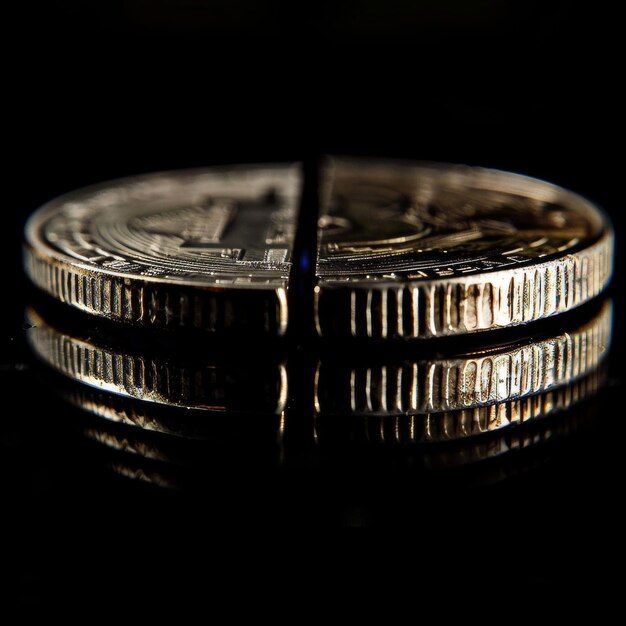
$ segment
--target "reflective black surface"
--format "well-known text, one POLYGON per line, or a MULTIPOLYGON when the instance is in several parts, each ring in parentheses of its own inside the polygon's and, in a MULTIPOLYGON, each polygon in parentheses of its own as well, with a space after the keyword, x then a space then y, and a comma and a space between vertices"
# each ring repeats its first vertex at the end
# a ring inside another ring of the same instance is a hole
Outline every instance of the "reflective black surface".
MULTIPOLYGON (((13 136, 5 148, 11 164, 4 186, 3 294, 0 309, 0 389, 3 405, 0 432, 4 534, 16 599, 21 606, 95 602, 113 570, 127 597, 153 587, 156 570, 163 590, 175 586, 197 591, 202 585, 187 564, 175 566, 167 557, 183 552, 213 566, 223 585, 244 595, 268 581, 267 563, 277 564, 289 589, 322 602, 331 587, 360 607, 371 594, 349 595, 350 583, 384 579, 378 587, 412 602, 432 588, 447 597, 460 589, 480 594, 495 587, 508 597, 571 597, 571 590, 607 598, 618 583, 605 564, 618 560, 623 549, 624 419, 624 342, 623 179, 621 162, 607 146, 622 144, 623 122, 614 79, 599 76, 614 65, 610 16, 582 13, 562 2, 558 11, 531 4, 519 20, 506 16, 484 21, 458 17, 466 36, 433 20, 416 31, 394 21, 382 35, 340 15, 334 22, 319 8, 305 24, 281 9, 280 27, 270 19, 259 22, 282 33, 272 45, 246 41, 248 31, 229 22, 221 37, 206 40, 206 24, 181 35, 164 27, 130 26, 119 15, 83 13, 71 3, 54 3, 41 14, 27 15, 19 9, 14 23, 24 25, 14 39, 36 52, 10 66, 10 110, 3 121, 13 136), (508 169, 553 181, 599 202, 613 218, 618 239, 614 282, 614 337, 603 389, 572 414, 555 415, 555 437, 544 439, 540 423, 525 439, 519 430, 507 432, 499 445, 508 454, 433 472, 405 446, 346 446, 343 439, 314 442, 311 343, 286 346, 294 376, 290 389, 291 416, 303 416, 286 440, 277 441, 272 419, 242 437, 225 429, 214 443, 182 447, 151 432, 144 436, 80 410, 60 393, 66 382, 45 373, 27 348, 23 312, 31 297, 20 269, 21 228, 26 215, 51 197, 89 183, 139 172, 218 163, 304 159, 322 153, 377 155, 469 163, 508 169), (379 530, 375 539, 331 541, 329 530, 357 527, 379 530), (194 468, 192 493, 164 489, 136 477, 164 476, 174 483, 186 480, 194 468), (141 455, 101 444, 110 435, 118 445, 178 460, 173 465, 157 458, 136 462, 141 455), (58 575, 60 562, 71 563, 72 594, 58 575), (313 587, 299 583, 317 567, 325 573, 313 587), (494 24, 503 18, 509 27, 494 36, 494 24), (330 47, 346 33, 350 47, 330 47), (395 574, 407 562, 412 564, 407 575, 395 574), (241 583, 243 570, 254 580, 241 583)), ((265 590, 264 607, 276 607, 281 595, 265 590)))

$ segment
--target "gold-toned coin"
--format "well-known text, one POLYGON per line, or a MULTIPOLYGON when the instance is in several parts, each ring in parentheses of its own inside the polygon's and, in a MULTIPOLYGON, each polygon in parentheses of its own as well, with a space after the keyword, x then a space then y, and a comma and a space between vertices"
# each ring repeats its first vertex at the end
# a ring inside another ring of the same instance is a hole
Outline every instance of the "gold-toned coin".
POLYGON ((447 336, 519 325, 570 310, 598 295, 610 280, 613 258, 613 235, 610 225, 600 210, 582 197, 546 182, 505 172, 467 167, 389 162, 337 160, 329 163, 323 174, 316 294, 316 323, 320 335, 386 338, 414 338, 447 336))

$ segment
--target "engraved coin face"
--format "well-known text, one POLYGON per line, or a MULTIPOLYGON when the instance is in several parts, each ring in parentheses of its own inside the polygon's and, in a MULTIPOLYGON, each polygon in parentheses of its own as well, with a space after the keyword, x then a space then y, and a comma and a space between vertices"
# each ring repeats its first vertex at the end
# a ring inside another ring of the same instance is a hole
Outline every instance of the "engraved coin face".
POLYGON ((285 291, 292 260, 292 252, 299 187, 299 172, 294 166, 247 167, 149 175, 117 181, 69 194, 42 208, 27 224, 26 269, 36 284, 63 301, 111 319, 164 326, 189 326, 217 330, 248 325, 254 328, 283 332, 286 326, 285 291))
POLYGON ((342 275, 365 278, 372 273, 388 273, 413 279, 466 275, 565 252, 577 246, 597 239, 601 231, 601 222, 595 214, 588 215, 546 196, 542 199, 521 194, 515 190, 480 188, 480 176, 456 174, 444 171, 414 168, 412 181, 394 180, 395 167, 378 188, 374 182, 363 185, 359 179, 351 178, 346 171, 338 167, 336 187, 327 213, 320 218, 321 252, 318 268, 320 276, 342 275))
POLYGON ((319 333, 377 337, 414 337, 447 335, 519 324, 567 310, 595 296, 609 280, 612 261, 612 234, 600 212, 583 198, 548 183, 507 173, 477 168, 342 160, 330 163, 325 172, 322 209, 319 224, 319 254, 317 262, 317 321, 319 333))
MULTIPOLYGON (((238 331, 285 334, 288 324, 287 290, 290 277, 300 278, 290 270, 316 264, 315 285, 298 285, 298 290, 315 288, 313 316, 319 335, 382 338, 420 338, 460 334, 524 324, 574 308, 599 294, 609 281, 612 268, 612 229, 600 211, 585 199, 551 184, 509 173, 468 167, 369 161, 328 160, 321 171, 319 210, 317 258, 308 258, 308 245, 293 248, 302 188, 300 170, 296 165, 233 167, 149 175, 116 181, 66 195, 46 205, 31 217, 26 228, 25 268, 35 284, 63 302, 112 320, 165 328, 196 328, 213 332, 238 331)), ((310 241, 316 234, 303 232, 302 241, 310 241)))

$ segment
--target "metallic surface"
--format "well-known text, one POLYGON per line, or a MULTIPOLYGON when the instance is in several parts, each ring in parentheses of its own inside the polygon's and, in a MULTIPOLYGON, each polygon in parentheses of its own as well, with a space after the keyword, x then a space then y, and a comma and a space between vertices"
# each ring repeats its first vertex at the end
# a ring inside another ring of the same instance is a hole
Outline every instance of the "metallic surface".
MULTIPOLYGON (((563 413, 587 399, 594 397, 602 387, 606 378, 606 368, 601 366, 584 377, 568 384, 525 398, 519 398, 482 407, 435 413, 382 415, 348 414, 342 416, 319 414, 316 421, 316 437, 319 442, 339 437, 354 444, 363 443, 382 445, 410 445, 449 442, 475 438, 479 435, 502 432, 519 432, 505 427, 533 423, 537 420, 559 413, 563 413)), ((506 451, 507 442, 503 440, 479 437, 471 455, 486 459, 506 451)), ((460 464, 458 455, 451 451, 448 465, 460 464)), ((568 430, 568 418, 564 416, 560 428, 568 430)), ((519 440, 529 440, 523 430, 519 440)), ((547 428, 544 432, 549 435, 551 429, 547 428)))
POLYGON ((567 311, 598 295, 608 283, 612 269, 613 234, 605 218, 594 205, 575 194, 545 182, 508 173, 469 167, 340 160, 330 162, 323 175, 316 295, 316 321, 319 334, 383 338, 437 337, 518 325, 567 311))
MULTIPOLYGON (((397 419, 369 417, 351 421, 330 419, 317 423, 313 455, 325 467, 332 467, 335 462, 345 463, 347 457, 357 464, 370 457, 383 467, 385 451, 402 451, 401 458, 393 457, 393 463, 405 463, 411 467, 420 466, 435 478, 438 472, 469 467, 479 472, 476 480, 492 482, 530 470, 543 459, 544 454, 526 459, 518 454, 527 451, 535 452, 547 444, 570 436, 582 429, 593 417, 585 402, 596 395, 604 381, 606 370, 602 367, 588 376, 564 387, 528 398, 488 408, 500 414, 518 411, 526 415, 523 428, 485 431, 469 427, 468 411, 459 411, 438 417, 438 426, 431 421, 439 436, 419 437, 424 432, 414 425, 415 418, 397 419), (531 417, 544 419, 528 422, 531 417), (482 433, 487 436, 471 436, 482 433)), ((299 420, 298 414, 271 421, 257 419, 240 424, 237 416, 231 416, 220 425, 230 424, 231 434, 226 436, 215 423, 200 441, 152 432, 142 428, 129 428, 125 416, 134 411, 128 398, 116 397, 109 393, 86 389, 70 398, 71 402, 91 415, 84 415, 79 429, 85 437, 106 450, 102 461, 109 470, 123 477, 168 489, 211 488, 222 467, 231 468, 244 448, 258 471, 286 464, 284 431, 290 428, 289 419, 299 420), (254 422, 253 435, 242 435, 254 422), (239 424, 240 435, 234 432, 239 424)), ((147 403, 143 409, 148 414, 160 407, 147 403)), ((180 409, 166 408, 178 413, 180 409)))
MULTIPOLYGON (((125 478, 162 487, 188 490, 213 488, 222 472, 251 472, 262 482, 263 471, 288 466, 293 453, 298 460, 303 444, 318 466, 396 467, 398 463, 424 469, 433 480, 450 469, 471 467, 477 481, 501 479, 530 469, 549 452, 544 444, 570 436, 598 413, 586 411, 584 402, 598 393, 606 377, 605 358, 610 343, 611 305, 607 302, 593 310, 584 324, 565 315, 563 331, 555 336, 525 339, 450 356, 424 356, 425 344, 402 344, 408 349, 397 351, 367 349, 363 354, 344 351, 336 344, 329 355, 321 354, 313 386, 315 392, 310 413, 287 402, 287 369, 290 365, 267 353, 255 361, 235 354, 225 363, 218 352, 204 349, 216 342, 202 343, 198 360, 189 360, 187 347, 174 353, 144 349, 139 341, 116 346, 111 335, 105 345, 87 330, 78 338, 76 330, 61 330, 30 309, 26 337, 33 351, 48 367, 39 370, 49 387, 81 412, 66 415, 69 425, 94 445, 94 462, 125 478), (292 438, 292 432, 308 432, 308 439, 292 438), (312 429, 305 428, 310 416, 312 429)), ((220 348, 232 352, 233 346, 228 343, 220 348)))
MULTIPOLYGON (((585 320, 571 320, 560 333, 445 355, 413 350, 393 352, 369 350, 364 354, 338 349, 320 357, 313 375, 313 408, 318 419, 367 418, 369 424, 380 422, 381 433, 389 428, 421 441, 461 438, 499 429, 512 424, 518 424, 550 412, 544 402, 561 405, 568 402, 567 397, 539 395, 558 391, 596 372, 610 350, 612 316, 611 301, 606 301, 585 320)), ((105 417, 144 429, 195 437, 199 413, 284 415, 288 409, 288 361, 282 359, 275 348, 255 360, 235 351, 233 346, 202 345, 200 359, 191 358, 192 345, 173 353, 163 349, 148 351, 139 340, 132 345, 99 339, 56 327, 31 308, 26 314, 31 327, 26 337, 37 358, 68 378, 113 395, 104 405, 114 403, 117 395, 157 404, 192 409, 184 418, 165 419, 141 403, 119 411, 113 408, 105 417)), ((88 402, 76 391, 78 404, 88 402)))
POLYGON ((85 311, 119 321, 173 328, 188 327, 217 331, 233 328, 285 333, 287 322, 286 287, 291 264, 300 177, 297 167, 276 165, 241 168, 219 168, 147 175, 115 181, 71 193, 50 202, 31 217, 26 228, 25 267, 33 283, 56 298, 85 311))
MULTIPOLYGON (((285 407, 287 396, 287 377, 285 367, 278 356, 273 354, 261 361, 241 357, 224 362, 218 349, 211 353, 211 346, 202 346, 201 358, 194 358, 193 349, 200 347, 197 343, 181 354, 171 354, 164 350, 148 352, 139 344, 134 345, 105 343, 87 336, 76 336, 49 323, 33 309, 29 309, 26 316, 31 328, 27 336, 28 343, 37 357, 58 372, 78 382, 119 395, 159 404, 216 412, 281 414, 285 407)), ((141 411, 125 420, 145 428, 169 431, 180 427, 176 424, 162 425, 143 420, 141 411)))
POLYGON ((328 161, 321 171, 317 258, 309 259, 306 246, 294 251, 297 207, 302 197, 302 175, 296 165, 219 168, 149 175, 115 181, 69 194, 48 204, 31 217, 26 227, 25 268, 34 283, 60 301, 113 320, 158 327, 285 334, 288 321, 287 288, 293 261, 300 267, 315 265, 314 319, 319 335, 379 338, 432 338, 510 327, 562 313, 587 302, 604 290, 613 270, 613 233, 605 217, 594 205, 575 194, 545 182, 505 172, 468 167, 341 159, 328 161))
POLYGON ((396 418, 419 440, 451 438, 498 429, 510 424, 523 422, 543 413, 543 409, 533 408, 536 395, 567 385, 594 372, 609 352, 612 320, 611 303, 607 300, 593 317, 580 325, 542 339, 522 340, 512 344, 493 347, 486 346, 465 354, 429 357, 421 352, 375 358, 375 352, 358 358, 349 354, 319 361, 315 382, 315 408, 319 415, 336 416, 338 420, 349 415, 396 418))

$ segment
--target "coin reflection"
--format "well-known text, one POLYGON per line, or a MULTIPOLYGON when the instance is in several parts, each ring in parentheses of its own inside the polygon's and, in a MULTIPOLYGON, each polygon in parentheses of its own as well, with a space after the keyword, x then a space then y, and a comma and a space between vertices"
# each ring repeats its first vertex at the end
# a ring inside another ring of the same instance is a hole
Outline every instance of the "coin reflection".
MULTIPOLYGON (((278 468, 282 461, 282 441, 284 426, 284 415, 244 415, 226 414, 201 423, 204 428, 191 430, 190 416, 183 413, 181 408, 168 407, 157 420, 163 424, 167 412, 169 421, 179 420, 181 428, 187 426, 186 436, 182 437, 129 425, 128 416, 141 410, 133 406, 134 402, 125 398, 113 398, 111 394, 88 391, 83 393, 76 390, 71 394, 67 394, 66 398, 88 413, 78 426, 84 437, 106 450, 105 465, 116 474, 168 488, 202 488, 211 484, 226 471, 231 478, 238 473, 256 472, 278 468)), ((154 410, 154 405, 148 405, 148 414, 154 410)))
POLYGON ((316 437, 321 448, 327 447, 335 454, 337 449, 368 449, 373 450, 396 449, 398 458, 416 454, 419 450, 419 461, 425 468, 433 470, 458 467, 505 455, 509 452, 535 446, 573 433, 595 417, 593 409, 588 402, 600 391, 606 379, 606 368, 602 366, 586 376, 572 383, 529 397, 483 407, 423 415, 369 416, 317 416, 316 437))
MULTIPOLYGON (((64 375, 81 383, 116 394, 159 404, 219 412, 264 413, 281 414, 285 407, 287 395, 286 371, 278 345, 267 351, 267 358, 257 359, 245 349, 227 349, 209 340, 201 343, 189 341, 160 342, 153 337, 132 341, 109 334, 93 332, 91 328, 80 329, 64 327, 58 320, 48 321, 32 307, 26 311, 26 319, 33 328, 27 337, 32 350, 43 362, 64 375)), ((162 429, 147 417, 129 416, 130 420, 143 428, 162 429)))
POLYGON ((559 331, 542 337, 525 338, 498 346, 480 345, 467 352, 430 355, 424 351, 411 347, 395 355, 367 350, 361 354, 321 359, 316 372, 315 397, 316 410, 319 415, 345 415, 369 417, 402 417, 410 420, 412 436, 416 441, 434 441, 458 438, 498 429, 513 423, 521 423, 542 413, 532 403, 519 400, 569 384, 596 370, 608 353, 611 337, 612 310, 610 301, 605 301, 590 319, 572 320, 569 328, 564 324, 559 331))
POLYGON ((310 355, 318 366, 301 370, 276 346, 261 359, 245 358, 232 346, 208 344, 158 349, 137 342, 116 343, 115 338, 66 328, 30 308, 29 344, 44 366, 42 373, 54 391, 80 410, 75 425, 87 445, 96 446, 99 460, 116 475, 165 488, 207 490, 223 473, 257 475, 260 470, 284 471, 303 466, 330 468, 332 474, 356 459, 356 467, 421 467, 426 480, 444 471, 488 466, 487 480, 501 479, 529 468, 526 450, 550 452, 547 443, 568 438, 595 418, 596 407, 590 401, 600 390, 606 377, 605 361, 611 338, 611 304, 607 301, 590 312, 588 319, 573 319, 555 332, 455 353, 412 353, 410 346, 395 354, 387 350, 334 350, 310 355), (307 371, 312 371, 313 402, 308 412, 288 398, 287 379, 298 381, 291 395, 307 385, 307 371), (291 436, 293 432, 310 433, 306 439, 291 436))
MULTIPOLYGON (((546 418, 526 423, 523 428, 509 428, 458 439, 458 425, 468 418, 470 411, 430 417, 433 422, 438 418, 452 424, 457 437, 454 441, 423 444, 416 439, 414 419, 405 417, 317 422, 315 457, 317 464, 328 469, 345 468, 345 464, 369 468, 373 459, 381 470, 393 466, 421 468, 434 479, 441 471, 462 470, 479 471, 478 480, 491 482, 524 472, 549 459, 550 444, 565 439, 581 431, 593 421, 595 411, 590 401, 602 387, 606 377, 605 367, 570 385, 529 398, 494 406, 495 413, 516 410, 534 418, 546 418)), ((213 424, 213 437, 201 440, 183 439, 127 426, 118 421, 92 419, 82 427, 83 436, 109 450, 105 463, 115 474, 167 488, 207 488, 215 479, 215 470, 233 469, 238 463, 242 471, 257 472, 263 469, 288 469, 289 451, 285 452, 285 422, 280 419, 233 424, 213 424)), ((92 399, 82 405, 85 410, 110 415, 112 407, 102 405, 108 399, 101 396, 98 403, 92 399)), ((492 409, 476 409, 480 414, 492 409)))

